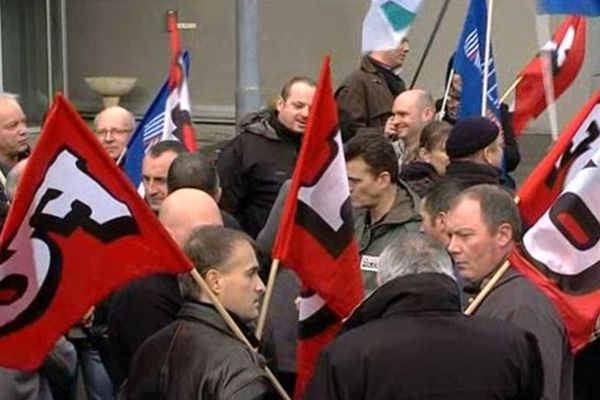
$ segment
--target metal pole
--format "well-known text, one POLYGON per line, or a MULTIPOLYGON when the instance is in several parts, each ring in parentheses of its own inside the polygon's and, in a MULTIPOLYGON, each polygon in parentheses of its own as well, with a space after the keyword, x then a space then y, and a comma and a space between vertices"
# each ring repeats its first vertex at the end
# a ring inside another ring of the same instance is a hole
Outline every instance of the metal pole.
POLYGON ((67 21, 66 0, 60 0, 60 10, 61 40, 61 58, 62 76, 63 86, 62 90, 65 97, 68 98, 68 51, 67 46, 68 42, 67 39, 67 21))
POLYGON ((449 4, 449 0, 445 0, 440 11, 432 32, 429 38, 427 43, 423 54, 420 60, 414 76, 412 81, 410 85, 410 89, 413 89, 415 85, 421 70, 427 57, 440 26, 449 4))
POLYGON ((489 64, 491 53, 491 32, 492 26, 493 10, 494 0, 490 0, 489 4, 486 27, 485 49, 484 62, 482 93, 481 112, 481 116, 486 117, 488 86, 489 64))
POLYGON ((237 75, 236 98, 236 121, 239 121, 242 116, 251 111, 256 111, 261 107, 259 73, 259 66, 258 29, 259 25, 258 10, 258 0, 236 0, 236 45, 237 75))
POLYGON ((54 90, 53 85, 53 75, 52 60, 53 56, 52 47, 52 31, 51 8, 51 0, 46 0, 45 4, 46 6, 46 29, 47 63, 47 88, 48 102, 46 106, 48 106, 52 100, 54 90))

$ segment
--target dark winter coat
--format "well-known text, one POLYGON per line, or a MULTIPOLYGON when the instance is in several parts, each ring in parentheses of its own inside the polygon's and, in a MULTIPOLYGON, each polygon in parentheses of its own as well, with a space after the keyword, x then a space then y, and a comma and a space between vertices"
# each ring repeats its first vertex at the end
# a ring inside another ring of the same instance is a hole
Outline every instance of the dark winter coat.
POLYGON ((305 399, 340 400, 344 399, 447 400, 466 400, 539 399, 541 392, 541 364, 539 351, 534 336, 502 321, 466 316, 461 313, 457 285, 451 278, 440 274, 421 274, 402 276, 383 285, 361 304, 344 325, 343 332, 322 354, 312 381, 308 386, 305 399))
POLYGON ((247 115, 240 124, 240 134, 227 145, 218 157, 217 166, 222 188, 221 206, 236 218, 244 231, 254 238, 258 235, 265 223, 281 186, 285 180, 291 178, 299 150, 300 138, 293 138, 288 134, 277 131, 276 115, 272 112, 266 111, 247 115))

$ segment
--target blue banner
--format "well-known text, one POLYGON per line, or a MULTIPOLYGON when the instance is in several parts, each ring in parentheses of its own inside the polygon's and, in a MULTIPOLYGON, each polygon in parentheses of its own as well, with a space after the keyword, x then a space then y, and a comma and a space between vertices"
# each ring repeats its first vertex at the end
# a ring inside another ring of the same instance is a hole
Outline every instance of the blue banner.
POLYGON ((538 7, 538 14, 564 14, 575 15, 596 16, 600 16, 600 0, 539 0, 538 7))

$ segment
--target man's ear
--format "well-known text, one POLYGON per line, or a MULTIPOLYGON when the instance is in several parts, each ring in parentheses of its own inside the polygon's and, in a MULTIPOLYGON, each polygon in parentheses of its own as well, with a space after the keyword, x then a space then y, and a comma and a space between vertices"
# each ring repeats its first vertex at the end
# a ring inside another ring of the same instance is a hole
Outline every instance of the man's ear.
POLYGON ((423 111, 423 120, 428 123, 434 120, 435 116, 435 109, 430 107, 426 107, 423 111))
POLYGON ((217 270, 213 269, 209 269, 205 274, 204 278, 207 284, 211 291, 217 295, 217 296, 222 293, 223 287, 222 283, 221 274, 217 270))
POLYGON ((387 171, 382 171, 377 178, 378 182, 383 186, 387 186, 391 184, 391 176, 389 172, 387 171))
POLYGON ((440 230, 445 232, 446 225, 446 221, 447 213, 443 211, 439 211, 441 212, 438 212, 434 219, 434 226, 440 230))
POLYGON ((496 241, 500 247, 505 247, 511 244, 513 240, 513 230, 509 223, 502 223, 498 228, 496 234, 496 241))
POLYGON ((278 96, 278 97, 275 103, 276 108, 277 112, 281 112, 283 108, 285 101, 281 96, 278 96))

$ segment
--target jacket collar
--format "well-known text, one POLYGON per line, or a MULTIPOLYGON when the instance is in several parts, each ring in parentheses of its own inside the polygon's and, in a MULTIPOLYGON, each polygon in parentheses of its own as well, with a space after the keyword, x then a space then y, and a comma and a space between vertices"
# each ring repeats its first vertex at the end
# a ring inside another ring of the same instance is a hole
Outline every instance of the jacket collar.
POLYGON ((408 275, 394 279, 379 287, 358 306, 344 324, 342 330, 344 332, 389 315, 418 312, 435 311, 461 312, 461 306, 458 286, 452 278, 441 274, 433 273, 408 275))
MULTIPOLYGON (((418 222, 420 219, 418 208, 419 202, 417 195, 412 191, 404 181, 398 180, 397 185, 396 196, 392 207, 384 217, 375 223, 370 225, 375 226, 390 224, 394 225, 406 223, 412 221, 418 222)), ((370 215, 365 210, 364 215, 365 221, 368 217, 370 220, 370 215)))
MULTIPOLYGON (((197 301, 187 300, 182 306, 177 317, 179 319, 198 321, 232 337, 237 338, 213 305, 206 303, 197 301)), ((230 311, 229 313, 236 324, 249 341, 253 347, 257 347, 259 342, 252 332, 243 320, 230 311)))
POLYGON ((499 169, 492 166, 471 161, 451 161, 446 170, 446 176, 462 179, 475 184, 478 183, 483 183, 500 184, 501 175, 499 169))

